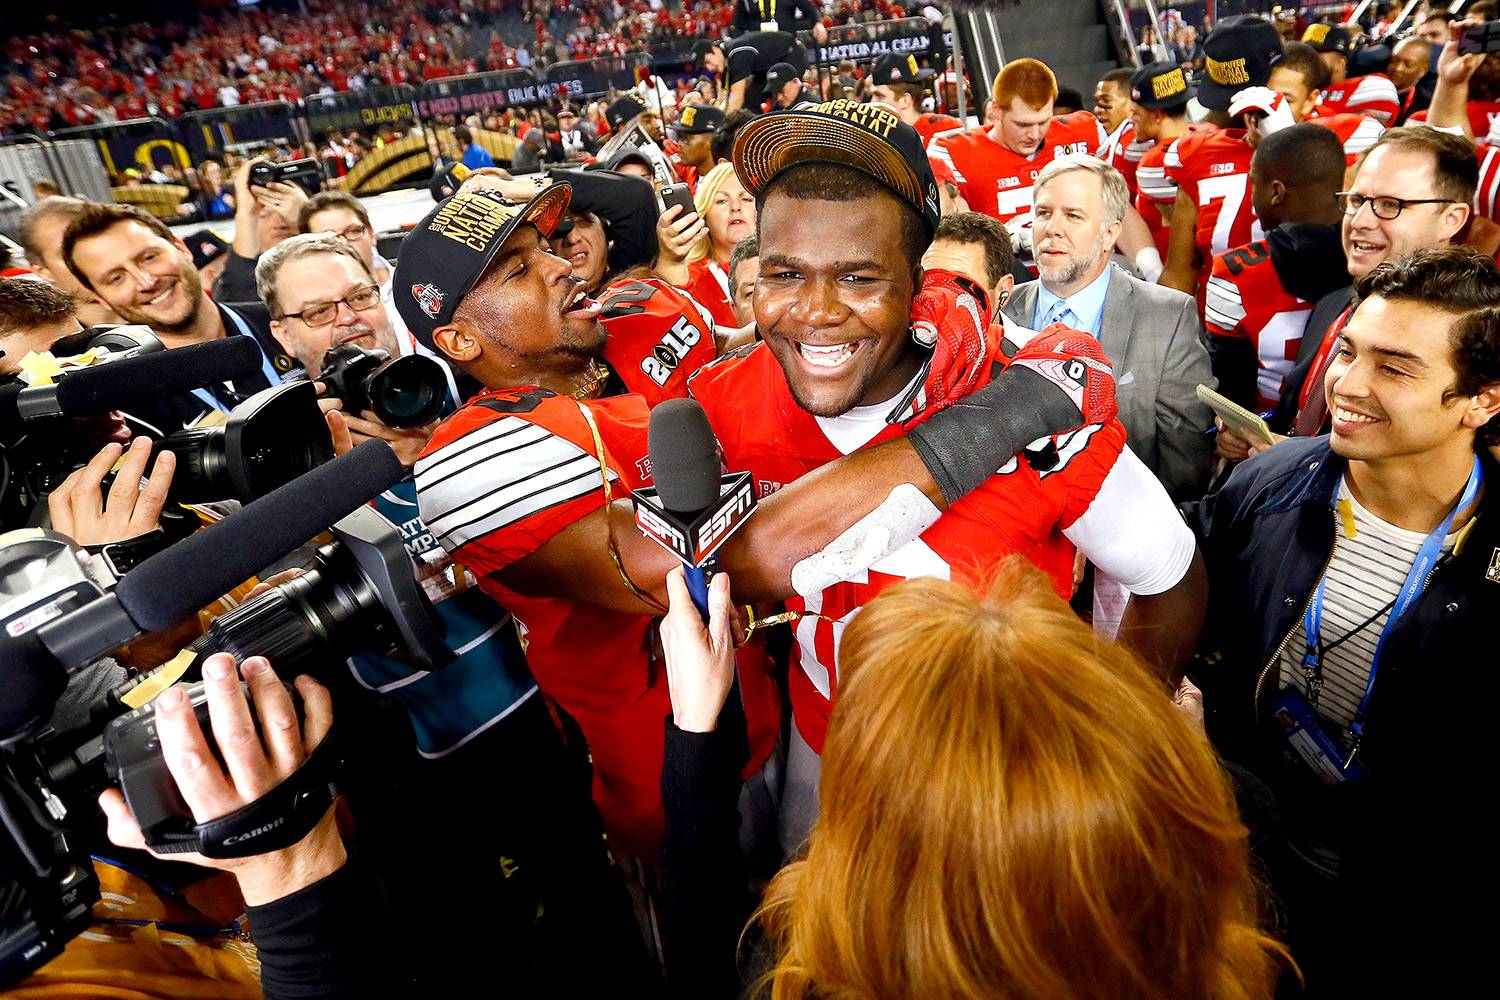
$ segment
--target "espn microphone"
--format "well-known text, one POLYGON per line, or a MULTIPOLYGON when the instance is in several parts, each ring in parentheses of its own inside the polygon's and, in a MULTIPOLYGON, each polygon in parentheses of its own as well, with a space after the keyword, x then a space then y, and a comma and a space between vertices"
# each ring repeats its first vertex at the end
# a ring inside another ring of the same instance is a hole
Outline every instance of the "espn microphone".
POLYGON ((13 385, 0 388, 0 423, 57 416, 94 416, 170 395, 253 374, 261 369, 261 351, 252 337, 234 336, 206 343, 150 353, 71 371, 55 383, 29 387, 13 385))
POLYGON ((756 502, 750 473, 722 475, 716 440, 702 407, 692 399, 672 399, 659 404, 651 413, 648 434, 648 450, 655 487, 632 491, 637 527, 685 563, 688 587, 705 622, 708 618, 708 578, 718 568, 714 553, 750 515, 756 502))

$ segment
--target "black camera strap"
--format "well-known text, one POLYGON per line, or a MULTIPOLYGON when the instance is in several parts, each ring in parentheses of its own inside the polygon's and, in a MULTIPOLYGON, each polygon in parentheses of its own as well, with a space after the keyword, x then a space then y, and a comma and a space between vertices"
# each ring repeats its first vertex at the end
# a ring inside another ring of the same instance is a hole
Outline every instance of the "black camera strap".
POLYGON ((300 840, 317 824, 337 796, 335 777, 343 762, 343 755, 338 749, 333 728, 296 770, 263 796, 237 810, 211 821, 199 824, 182 833, 162 832, 155 841, 148 832, 146 842, 153 851, 164 854, 193 852, 217 859, 248 857, 286 848, 300 840))

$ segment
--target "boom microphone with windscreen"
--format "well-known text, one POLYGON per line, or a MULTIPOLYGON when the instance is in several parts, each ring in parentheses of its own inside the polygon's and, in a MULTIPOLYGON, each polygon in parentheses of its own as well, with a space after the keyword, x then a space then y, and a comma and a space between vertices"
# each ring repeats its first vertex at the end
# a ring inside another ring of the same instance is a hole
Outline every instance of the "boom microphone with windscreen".
POLYGON ((0 423, 56 416, 93 416, 259 372, 262 354, 253 338, 236 336, 201 344, 151 353, 71 371, 54 384, 26 387, 16 385, 0 388, 0 423))
POLYGON ((633 491, 637 527, 685 562, 688 587, 701 614, 707 619, 707 579, 717 568, 712 554, 752 513, 755 499, 750 473, 722 475, 716 440, 702 406, 692 399, 674 399, 663 402, 652 410, 648 432, 648 450, 655 487, 633 491))

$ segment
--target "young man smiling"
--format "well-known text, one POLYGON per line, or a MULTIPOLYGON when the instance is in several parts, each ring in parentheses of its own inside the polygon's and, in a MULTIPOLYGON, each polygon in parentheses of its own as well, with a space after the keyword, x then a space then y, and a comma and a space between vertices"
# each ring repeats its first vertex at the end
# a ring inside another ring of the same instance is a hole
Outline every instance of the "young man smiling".
MULTIPOLYGON (((433 535, 527 631, 528 657, 538 684, 579 722, 594 760, 596 802, 616 845, 632 857, 654 859, 661 837, 662 720, 670 709, 664 671, 652 660, 653 618, 666 608, 666 574, 677 560, 634 527, 627 493, 650 482, 647 400, 635 394, 596 398, 600 386, 588 373, 609 339, 600 321, 603 305, 587 297, 569 262, 549 253, 545 240, 568 210, 570 188, 558 184, 521 207, 490 191, 463 192, 440 204, 408 237, 397 268, 398 305, 411 330, 487 388, 441 426, 415 467, 420 510, 433 535)), ((934 416, 906 438, 866 450, 766 500, 720 551, 740 601, 776 601, 796 595, 793 580, 847 529, 905 537, 936 519, 941 507, 1011 458, 1026 441, 1096 421, 1114 410, 1107 370, 1040 348, 1041 365, 1057 374, 1040 379, 1021 361, 959 407, 934 416)), ((740 673, 748 726, 748 777, 767 759, 780 727, 779 699, 765 666, 742 659, 740 673)), ((882 302, 882 317, 911 308, 911 288, 882 302)), ((927 382, 927 397, 940 406, 941 386, 927 382)), ((895 318, 905 336, 906 315, 895 318)))
MULTIPOLYGON (((1213 596, 1202 678, 1213 738, 1227 757, 1247 767, 1276 792, 1290 850, 1273 878, 1287 906, 1291 946, 1312 995, 1358 995, 1363 985, 1391 986, 1391 971, 1416 972, 1429 992, 1453 967, 1436 968, 1410 937, 1422 931, 1409 915, 1430 911, 1436 899, 1414 904, 1409 892, 1439 893, 1432 866, 1466 827, 1464 794, 1448 795, 1448 777, 1468 787, 1473 773, 1463 764, 1488 754, 1488 727, 1466 725, 1454 705, 1490 705, 1497 694, 1489 657, 1500 603, 1500 544, 1493 484, 1500 469, 1489 455, 1500 399, 1500 272, 1493 261, 1461 248, 1425 249, 1367 272, 1358 283, 1358 304, 1341 333, 1321 391, 1332 415, 1332 435, 1286 441, 1242 464, 1221 490, 1193 507, 1190 517, 1209 564, 1213 596), (1377 943, 1386 932, 1400 935, 1399 946, 1385 950, 1377 943)), ((1444 940, 1462 966, 1464 949, 1444 940)))
MULTIPOLYGON (((689 384, 717 432, 728 469, 752 471, 761 496, 772 499, 844 456, 864 454, 900 436, 906 400, 921 387, 924 357, 907 332, 913 299, 924 278, 919 261, 938 227, 936 185, 916 131, 882 106, 833 101, 810 109, 764 116, 744 128, 733 151, 736 171, 759 203, 760 274, 754 298, 755 319, 764 343, 721 359, 700 371, 689 384)), ((831 561, 794 576, 797 649, 790 684, 794 726, 781 818, 783 847, 795 848, 815 817, 818 761, 838 686, 837 645, 845 625, 870 598, 903 579, 926 576, 984 581, 1004 557, 1017 552, 1046 571, 1064 598, 1071 594, 1075 546, 1134 594, 1123 630, 1174 683, 1187 651, 1172 640, 1196 631, 1202 610, 1201 566, 1163 488, 1124 446, 1124 428, 1115 419, 1047 444, 1045 459, 1008 462, 913 539, 881 548, 869 567, 854 572, 831 561)))

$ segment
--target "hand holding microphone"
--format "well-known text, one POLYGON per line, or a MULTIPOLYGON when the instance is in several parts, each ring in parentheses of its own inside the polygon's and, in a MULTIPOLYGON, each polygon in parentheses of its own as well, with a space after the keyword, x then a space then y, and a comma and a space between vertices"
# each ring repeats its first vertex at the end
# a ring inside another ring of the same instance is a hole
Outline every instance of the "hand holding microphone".
POLYGON ((709 732, 715 730, 721 712, 735 681, 735 617, 727 574, 720 572, 713 576, 708 588, 708 619, 705 623, 688 588, 683 567, 674 567, 667 576, 669 611, 662 619, 660 630, 675 726, 686 732, 709 732))

